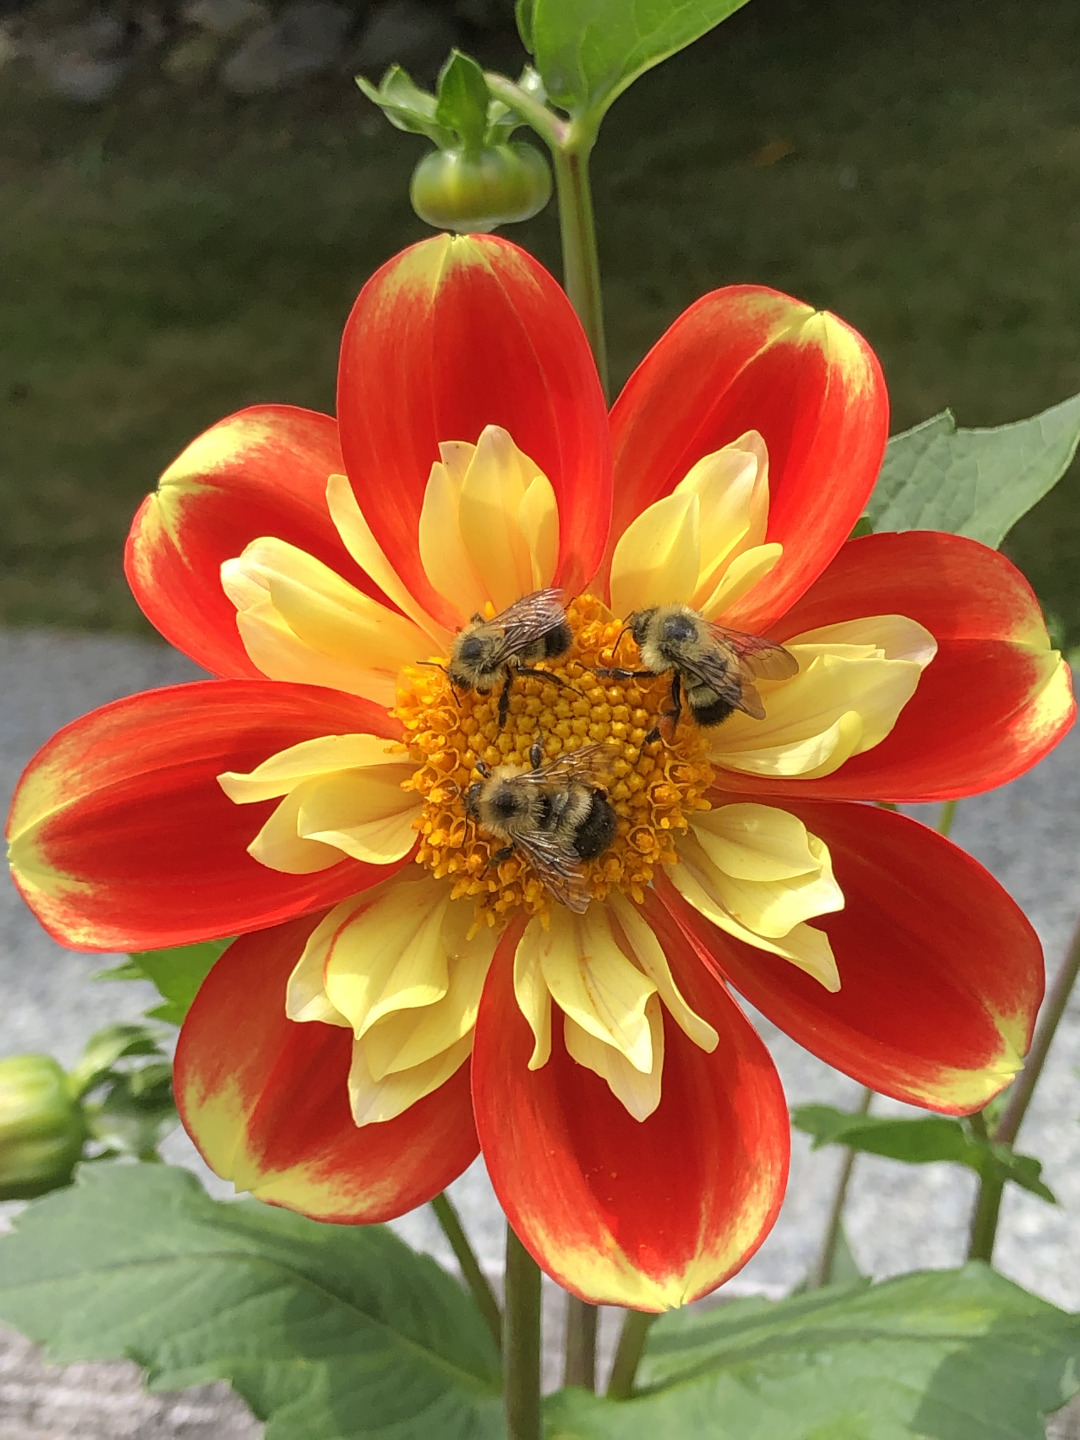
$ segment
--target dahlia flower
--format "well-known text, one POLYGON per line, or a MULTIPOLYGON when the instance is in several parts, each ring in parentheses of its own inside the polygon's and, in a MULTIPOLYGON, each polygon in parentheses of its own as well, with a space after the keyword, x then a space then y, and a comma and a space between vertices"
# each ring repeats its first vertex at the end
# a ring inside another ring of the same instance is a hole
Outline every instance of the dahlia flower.
POLYGON ((165 473, 132 525, 126 567, 136 598, 162 635, 219 678, 145 693, 108 705, 62 730, 29 764, 8 827, 15 880, 49 932, 76 949, 135 950, 238 935, 205 982, 180 1035, 175 1084, 184 1123, 212 1169, 262 1199, 335 1222, 386 1220, 432 1198, 481 1152, 509 1222, 546 1272, 583 1299, 659 1311, 710 1291, 745 1262, 768 1232, 783 1198, 790 1140, 785 1100, 772 1060, 731 993, 737 991, 808 1050, 877 1091, 945 1113, 971 1113, 1007 1085, 1022 1064, 1042 990, 1040 945, 1018 907, 975 861, 924 825, 872 802, 940 801, 997 786, 1034 765, 1072 722, 1071 683, 1025 580, 1001 554, 949 533, 851 535, 880 469, 888 399, 869 345, 839 319, 760 286, 721 288, 690 306, 647 355, 608 414, 586 339, 561 288, 531 257, 501 238, 438 236, 397 255, 363 289, 344 329, 336 419, 286 406, 256 406, 213 425, 165 473), (616 835, 605 852, 581 864, 590 904, 580 915, 558 904, 519 848, 508 853, 467 811, 466 794, 487 766, 527 766, 537 741, 549 759, 595 743, 608 747, 616 835), (724 625, 784 644, 799 673, 757 683, 766 718, 740 713, 706 728, 689 716, 651 739, 670 707, 671 675, 619 679, 599 672, 634 663, 626 616, 677 601, 724 625), (444 670, 457 630, 548 586, 562 592, 574 641, 566 654, 514 679, 504 726, 494 694, 453 688, 444 670))

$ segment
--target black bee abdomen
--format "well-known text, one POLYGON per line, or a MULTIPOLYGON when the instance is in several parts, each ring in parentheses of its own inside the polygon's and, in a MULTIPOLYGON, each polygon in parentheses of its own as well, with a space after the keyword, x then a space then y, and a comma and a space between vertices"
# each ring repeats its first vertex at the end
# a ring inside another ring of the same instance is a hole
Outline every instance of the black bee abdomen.
POLYGON ((738 707, 726 698, 718 697, 703 704, 694 703, 692 695, 689 699, 689 707, 696 722, 700 725, 705 727, 714 726, 727 719, 738 707))
POLYGON ((572 646, 573 635, 569 622, 562 620, 542 635, 544 658, 556 658, 566 653, 572 646))
POLYGON ((596 858, 608 848, 614 839, 617 823, 616 813, 604 794, 594 790, 589 811, 576 833, 574 840, 574 847, 580 857, 585 860, 596 858))

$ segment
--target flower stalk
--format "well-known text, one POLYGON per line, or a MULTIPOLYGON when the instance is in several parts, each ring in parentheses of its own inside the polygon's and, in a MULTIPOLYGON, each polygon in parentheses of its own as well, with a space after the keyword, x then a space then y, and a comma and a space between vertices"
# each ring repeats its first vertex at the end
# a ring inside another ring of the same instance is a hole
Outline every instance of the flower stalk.
POLYGON ((541 1440, 540 1388, 541 1384, 541 1271, 508 1224, 506 1241, 505 1296, 503 1317, 504 1407, 508 1440, 541 1440))
MULTIPOLYGON (((972 1125, 982 1137, 997 1143, 1014 1144, 1042 1074, 1057 1029, 1064 1015, 1080 971, 1080 921, 1078 921, 1065 959, 1048 992, 1024 1068, 1008 1094, 1008 1099, 997 1123, 991 1133, 981 1112, 971 1117, 972 1125)), ((968 1258, 991 1261, 995 1244, 1005 1179, 999 1172, 981 1176, 970 1232, 968 1258)))
POLYGON ((608 370, 596 233, 589 170, 589 160, 595 137, 574 127, 563 144, 552 151, 558 205, 565 289, 583 326, 596 363, 605 396, 609 394, 608 370))
POLYGON ((614 1358, 612 1370, 606 1393, 609 1399, 628 1399, 632 1395, 637 1371, 649 1332, 658 1317, 656 1313, 628 1310, 625 1315, 614 1358))
POLYGON ((596 1383, 598 1308, 571 1295, 567 1299, 564 1375, 564 1385, 568 1387, 575 1386, 595 1393, 596 1383))
MULTIPOLYGON (((808 1279, 807 1289, 815 1289, 831 1283, 842 1227, 843 1214, 852 1177, 857 1152, 852 1147, 845 1147, 837 1182, 818 1259, 808 1279)), ((875 1092, 870 1087, 864 1087, 854 1114, 859 1115, 868 1115, 875 1092)))
POLYGON ((442 1192, 431 1201, 432 1209, 459 1265, 463 1277, 498 1348, 502 1341, 502 1316, 496 1296, 469 1241, 456 1210, 446 1193, 442 1192))

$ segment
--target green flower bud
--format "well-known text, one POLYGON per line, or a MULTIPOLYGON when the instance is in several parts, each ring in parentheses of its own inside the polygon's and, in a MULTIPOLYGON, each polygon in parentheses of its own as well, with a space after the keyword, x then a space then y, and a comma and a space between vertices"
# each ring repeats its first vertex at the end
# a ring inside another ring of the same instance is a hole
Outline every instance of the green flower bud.
POLYGON ((525 220, 538 213, 549 201, 553 187, 547 162, 535 147, 525 142, 510 142, 470 153, 462 149, 437 150, 427 154, 414 169, 409 193, 415 211, 424 221, 437 228, 473 233, 485 233, 503 224, 525 220))
POLYGON ((31 1199, 71 1182, 73 1167, 81 1157, 86 1128, 81 1104, 71 1095, 65 1071, 51 1056, 25 1053, 0 1060, 0 1199, 31 1199))

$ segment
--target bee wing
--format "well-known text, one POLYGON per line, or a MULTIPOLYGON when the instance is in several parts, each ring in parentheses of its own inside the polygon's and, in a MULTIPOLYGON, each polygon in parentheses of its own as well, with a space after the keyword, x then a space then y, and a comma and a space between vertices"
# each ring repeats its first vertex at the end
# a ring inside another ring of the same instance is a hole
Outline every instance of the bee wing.
POLYGON ((790 678, 799 672, 799 664, 796 658, 780 644, 755 635, 734 630, 715 624, 710 627, 717 640, 734 654, 740 666, 749 674, 758 678, 777 680, 790 678))
POLYGON ((697 681, 706 685, 735 709, 741 710, 756 719, 765 718, 765 712, 761 699, 749 678, 747 670, 736 653, 731 664, 732 652, 723 637, 718 635, 719 648, 716 653, 706 653, 695 656, 692 661, 680 660, 680 669, 697 681))
POLYGON ((499 648, 499 658, 505 658, 517 653, 566 620, 562 592, 558 589, 544 589, 526 595, 495 616, 489 624, 502 630, 502 642, 499 648))
POLYGON ((569 752, 564 751, 549 761, 543 761, 538 769, 529 772, 529 778, 536 783, 553 784, 585 784, 591 788, 602 787, 611 780, 611 766, 616 747, 597 742, 569 752))
POLYGON ((527 835, 515 837, 515 844, 525 855, 534 872, 556 901, 575 913, 581 914, 588 908, 591 898, 579 857, 571 848, 540 832, 533 832, 527 835))

